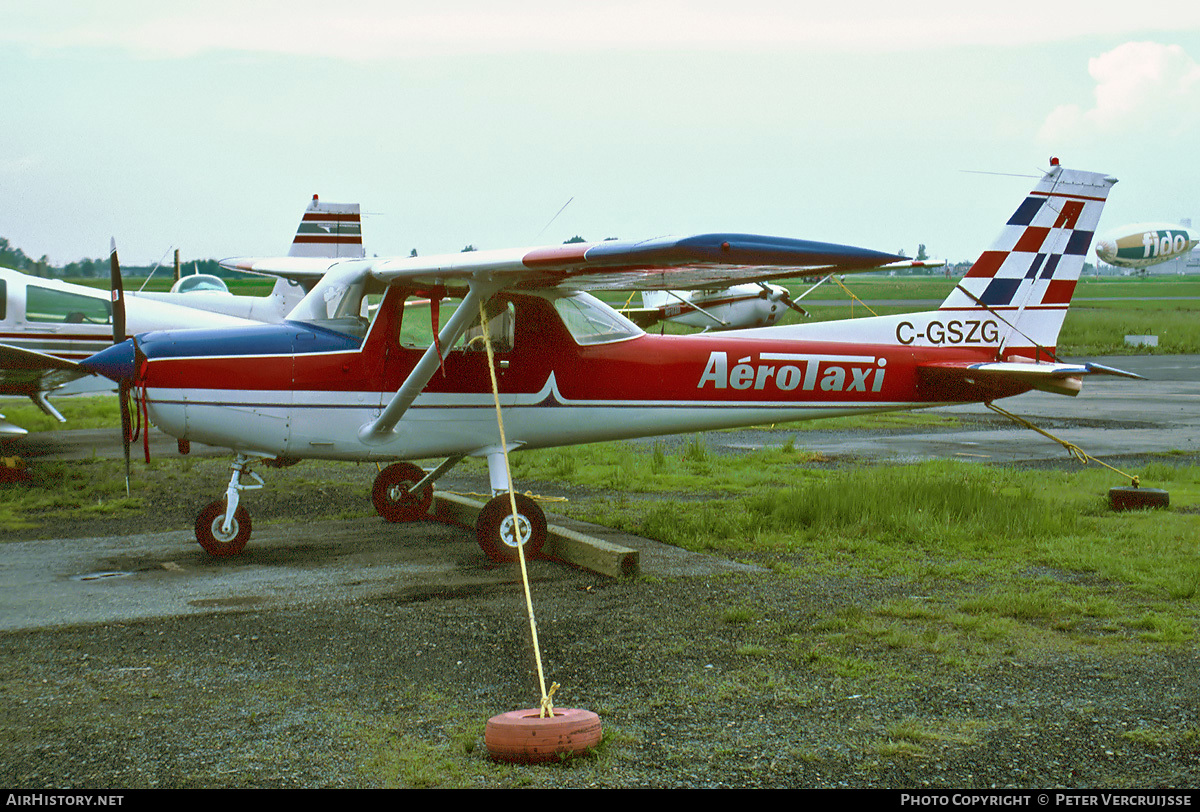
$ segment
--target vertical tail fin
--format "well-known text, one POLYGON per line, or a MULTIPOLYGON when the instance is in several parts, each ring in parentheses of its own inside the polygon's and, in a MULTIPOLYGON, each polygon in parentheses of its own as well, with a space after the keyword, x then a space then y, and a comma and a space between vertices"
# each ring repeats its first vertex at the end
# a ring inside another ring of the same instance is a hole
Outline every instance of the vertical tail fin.
POLYGON ((289 251, 288 256, 298 257, 363 258, 365 254, 362 242, 360 209, 359 204, 322 203, 315 194, 303 216, 289 251))
POLYGON ((1117 180, 1103 174, 1063 169, 1055 158, 1050 169, 1019 206, 991 248, 983 253, 941 306, 940 311, 990 312, 1000 320, 1000 350, 1014 355, 1037 356, 1038 347, 1053 351, 1109 191, 1117 180))

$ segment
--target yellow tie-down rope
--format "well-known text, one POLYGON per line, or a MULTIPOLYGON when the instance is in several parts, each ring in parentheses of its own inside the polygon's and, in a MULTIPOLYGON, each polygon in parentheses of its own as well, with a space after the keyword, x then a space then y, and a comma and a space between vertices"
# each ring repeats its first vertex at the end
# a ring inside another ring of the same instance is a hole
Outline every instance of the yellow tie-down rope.
POLYGON ((513 521, 513 531, 516 541, 534 653, 541 694, 540 713, 541 718, 553 717, 553 706, 550 697, 558 687, 557 683, 547 692, 528 576, 524 548, 524 541, 521 536, 518 511, 512 481, 494 361, 493 349, 483 300, 479 302, 480 322, 483 331, 492 389, 496 410, 499 434, 508 484, 508 492, 513 521))
POLYGON ((869 311, 873 315, 879 315, 872 309, 854 293, 835 275, 830 274, 830 276, 838 286, 850 296, 854 302, 856 301, 869 311))
POLYGON ((1122 471, 1088 454, 1074 444, 1059 438, 1036 426, 1029 421, 1005 410, 991 402, 985 402, 985 406, 995 412, 1060 444, 1082 464, 1086 464, 1090 461, 1096 462, 1130 480, 1133 487, 1137 488, 1140 484, 1139 477, 1122 471))

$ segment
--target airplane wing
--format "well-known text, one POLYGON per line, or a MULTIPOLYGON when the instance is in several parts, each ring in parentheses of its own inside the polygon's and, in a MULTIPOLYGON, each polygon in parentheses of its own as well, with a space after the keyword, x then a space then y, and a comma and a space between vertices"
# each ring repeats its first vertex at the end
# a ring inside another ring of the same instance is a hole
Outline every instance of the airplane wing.
POLYGON ((433 285, 460 284, 484 277, 507 288, 537 288, 560 287, 582 290, 642 290, 693 289, 782 278, 869 270, 904 259, 900 256, 851 246, 761 235, 716 233, 635 241, 608 241, 597 243, 574 243, 548 247, 467 252, 440 256, 343 260, 292 257, 269 259, 255 258, 223 260, 221 264, 229 269, 276 274, 326 272, 338 264, 364 263, 376 279, 393 284, 433 285))
POLYGON ((1083 375, 1100 374, 1143 380, 1141 375, 1098 364, 1044 363, 1015 362, 965 363, 946 362, 919 365, 922 375, 941 383, 956 382, 967 384, 976 383, 1014 384, 1052 393, 1076 396, 1081 389, 1083 375))
MULTIPOLYGON (((38 352, 0 343, 0 395, 17 395, 30 397, 44 412, 60 422, 64 422, 64 417, 47 401, 46 394, 73 380, 92 374, 85 371, 75 362, 38 352)), ((6 421, 0 416, 0 438, 8 439, 25 435, 25 430, 6 421)))
POLYGON ((73 380, 90 374, 71 361, 31 350, 0 344, 0 394, 32 395, 37 392, 51 391, 73 380))
POLYGON ((279 277, 303 286, 307 290, 311 289, 324 275, 329 269, 348 260, 325 257, 239 257, 220 260, 218 264, 227 269, 263 276, 279 277))

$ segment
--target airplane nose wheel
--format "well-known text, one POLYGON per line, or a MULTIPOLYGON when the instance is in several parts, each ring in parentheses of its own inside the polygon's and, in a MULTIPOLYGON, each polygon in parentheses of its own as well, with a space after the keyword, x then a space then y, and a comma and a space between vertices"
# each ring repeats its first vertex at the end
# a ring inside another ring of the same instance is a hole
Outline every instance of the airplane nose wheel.
POLYGON ((252 532, 250 516, 244 507, 238 507, 235 511, 228 531, 223 530, 226 511, 226 500, 219 500, 211 503, 199 514, 195 527, 196 537, 203 549, 213 556, 226 557, 238 555, 246 545, 252 532))
POLYGON ((518 544, 523 544, 525 559, 537 558, 544 545, 547 533, 547 525, 543 510, 530 498, 522 494, 516 495, 517 515, 515 523, 508 493, 492 498, 480 512, 477 521, 477 538, 481 547, 492 561, 514 561, 518 559, 518 544))
POLYGON ((372 502, 378 514, 389 522, 404 522, 418 520, 427 516, 433 499, 433 485, 426 486, 420 493, 412 493, 411 488, 425 477, 425 471, 413 463, 402 462, 390 465, 382 470, 375 479, 372 490, 372 502))

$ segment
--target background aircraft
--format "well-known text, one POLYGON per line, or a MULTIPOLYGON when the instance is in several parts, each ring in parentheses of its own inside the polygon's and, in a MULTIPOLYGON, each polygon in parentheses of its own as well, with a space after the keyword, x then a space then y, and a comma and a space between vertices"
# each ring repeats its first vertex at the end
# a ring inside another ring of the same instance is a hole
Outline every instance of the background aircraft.
POLYGON ((1200 241, 1200 234, 1186 226, 1163 223, 1141 223, 1123 226, 1097 240, 1095 252, 1099 259, 1113 266, 1140 270, 1188 255, 1200 241))
MULTIPOLYGON (((376 461, 446 458, 430 474, 408 461, 391 464, 376 477, 371 496, 380 515, 394 522, 425 517, 435 481, 468 455, 487 459, 493 496, 478 517, 477 540, 491 558, 513 558, 524 543, 532 556, 545 539, 545 517, 534 501, 511 493, 508 451, 824 417, 994 400, 1034 389, 1073 395, 1087 373, 1128 374, 1096 365, 1058 363, 1054 346, 1113 178, 1064 169, 1055 162, 939 309, 930 312, 685 336, 649 335, 583 290, 694 289, 788 277, 863 270, 901 259, 866 249, 757 235, 723 234, 463 253, 455 255, 320 262, 328 272, 285 323, 248 328, 148 333, 114 346, 85 362, 86 367, 138 390, 150 420, 172 437, 232 448, 237 454, 225 495, 199 512, 196 539, 213 555, 237 555, 251 536, 251 523, 239 492, 263 486, 252 464, 290 464, 306 458, 376 461)), ((300 257, 231 261, 231 266, 295 267, 300 257)))
POLYGON ((660 322, 669 322, 706 330, 723 330, 774 325, 788 308, 804 315, 808 313, 792 301, 786 287, 764 283, 740 285, 712 290, 682 291, 642 291, 642 308, 622 307, 620 312, 640 327, 647 328, 660 322))
MULTIPOLYGON (((755 284, 739 285, 709 290, 683 291, 641 291, 643 307, 639 308, 621 307, 618 311, 644 329, 661 322, 679 324, 707 331, 729 330, 777 325, 788 308, 806 318, 808 312, 796 303, 787 288, 780 285, 761 282, 755 284)), ((874 271, 942 267, 946 262, 938 260, 905 260, 881 266, 874 271)), ((813 284, 800 298, 817 286, 813 284)))
MULTIPOLYGON (((61 422, 64 418, 49 402, 46 394, 90 373, 78 367, 77 362, 111 345, 113 341, 114 317, 113 303, 108 291, 67 283, 60 280, 33 277, 7 269, 0 269, 0 293, 3 303, 0 322, 0 396, 29 396, 43 411, 61 422)), ((177 304, 134 298, 127 302, 125 308, 129 325, 136 331, 177 328, 246 326, 255 323, 246 319, 194 309, 177 304)), ((0 437, 8 438, 25 435, 25 430, 6 421, 0 416, 0 437)), ((116 267, 117 259, 114 245, 111 262, 116 267)))
MULTIPOLYGON (((111 292, 0 268, 0 396, 28 396, 47 414, 62 422, 63 418, 47 399, 47 394, 88 374, 74 363, 109 346, 114 341, 114 315, 111 292)), ((134 334, 158 329, 243 326, 259 322, 280 323, 320 278, 319 270, 277 275, 272 293, 266 296, 232 295, 221 278, 209 275, 182 275, 168 293, 129 292, 124 303, 128 333, 134 334)), ((361 258, 363 254, 359 205, 321 203, 315 194, 304 212, 288 254, 294 257, 361 258)), ((0 439, 26 435, 26 430, 7 422, 0 413, 0 439)), ((114 240, 110 254, 111 273, 121 274, 114 240)), ((106 380, 101 388, 112 388, 106 380)))

